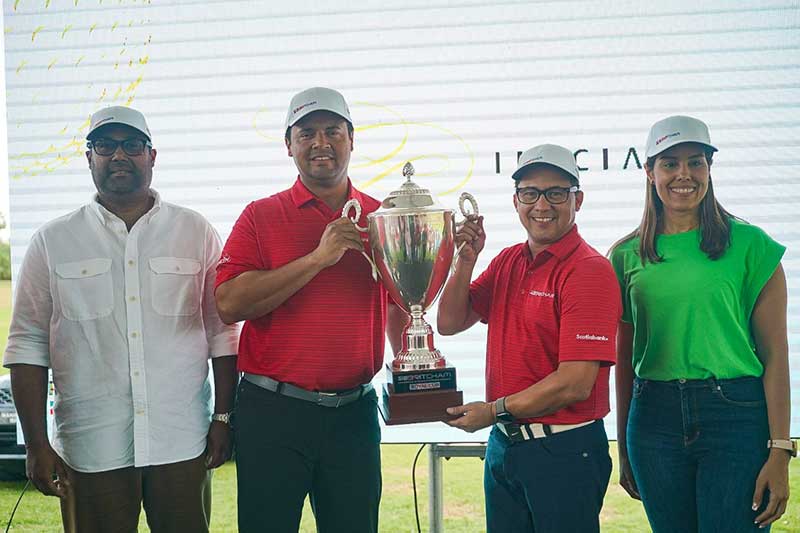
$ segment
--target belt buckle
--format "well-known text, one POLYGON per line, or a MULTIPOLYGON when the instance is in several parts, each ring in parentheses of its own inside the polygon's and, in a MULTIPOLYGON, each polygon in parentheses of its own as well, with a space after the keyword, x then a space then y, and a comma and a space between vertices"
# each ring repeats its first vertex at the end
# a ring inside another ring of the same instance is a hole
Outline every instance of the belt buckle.
POLYGON ((521 424, 512 423, 510 424, 505 424, 505 428, 507 437, 513 442, 518 442, 526 440, 522 430, 521 424))
POLYGON ((339 394, 331 392, 322 392, 318 392, 319 396, 317 403, 324 406, 327 404, 334 408, 338 408, 340 406, 342 398, 339 394), (337 398, 335 404, 325 401, 333 398, 337 398))

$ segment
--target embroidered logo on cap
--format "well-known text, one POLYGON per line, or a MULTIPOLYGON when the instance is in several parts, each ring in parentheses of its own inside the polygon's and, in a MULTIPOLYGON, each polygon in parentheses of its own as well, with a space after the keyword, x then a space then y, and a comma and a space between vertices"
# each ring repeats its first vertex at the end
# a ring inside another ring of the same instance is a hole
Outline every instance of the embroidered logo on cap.
POLYGON ((116 117, 112 116, 99 121, 95 124, 95 127, 97 127, 109 121, 112 121, 116 119, 114 118, 116 117))
POLYGON ((539 156, 526 160, 525 162, 520 165, 521 166, 526 165, 539 160, 543 158, 543 155, 539 155, 539 156))
POLYGON ((296 114, 297 113, 306 107, 317 104, 317 101, 312 101, 307 103, 306 103, 292 110, 292 114, 296 114))
POLYGON ((663 136, 657 140, 656 141, 655 145, 657 146, 662 142, 667 139, 672 137, 679 136, 681 132, 675 132, 670 134, 663 136))

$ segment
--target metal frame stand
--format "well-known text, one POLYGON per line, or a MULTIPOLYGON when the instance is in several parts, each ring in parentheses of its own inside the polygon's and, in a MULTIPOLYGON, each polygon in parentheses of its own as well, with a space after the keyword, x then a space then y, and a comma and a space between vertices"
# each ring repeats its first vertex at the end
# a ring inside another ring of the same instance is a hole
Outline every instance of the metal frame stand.
POLYGON ((442 444, 430 443, 429 449, 429 533, 443 533, 443 498, 442 491, 443 483, 441 458, 448 459, 452 457, 474 457, 485 458, 486 443, 466 443, 442 444))

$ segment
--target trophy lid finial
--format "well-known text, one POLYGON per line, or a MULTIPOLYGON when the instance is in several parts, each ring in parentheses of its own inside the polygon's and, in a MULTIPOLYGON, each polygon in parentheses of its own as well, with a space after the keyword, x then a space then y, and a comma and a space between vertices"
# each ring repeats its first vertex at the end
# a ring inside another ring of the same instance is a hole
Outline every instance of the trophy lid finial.
POLYGON ((407 178, 410 181, 415 172, 415 170, 411 162, 407 161, 403 167, 402 172, 403 176, 407 178))
POLYGON ((415 172, 414 165, 409 161, 404 164, 402 172, 406 180, 399 188, 393 191, 386 197, 382 203, 381 210, 377 211, 378 214, 385 214, 387 210, 398 209, 411 210, 409 209, 440 210, 444 209, 438 203, 429 190, 416 184, 412 179, 415 172))

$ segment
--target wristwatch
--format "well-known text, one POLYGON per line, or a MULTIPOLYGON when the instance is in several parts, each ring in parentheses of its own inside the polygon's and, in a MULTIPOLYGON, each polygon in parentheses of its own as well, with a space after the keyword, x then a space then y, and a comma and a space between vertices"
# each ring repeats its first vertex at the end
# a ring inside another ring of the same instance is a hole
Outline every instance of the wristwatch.
POLYGON ((772 440, 768 440, 767 447, 770 448, 775 448, 782 449, 786 451, 793 457, 797 457, 797 442, 793 440, 783 439, 776 439, 772 440))
POLYGON ((506 397, 501 397, 496 400, 495 399, 496 422, 503 423, 510 423, 514 422, 515 418, 506 408, 505 403, 506 397))
POLYGON ((232 412, 228 412, 224 413, 216 413, 212 414, 211 420, 221 422, 227 425, 230 425, 232 412))

